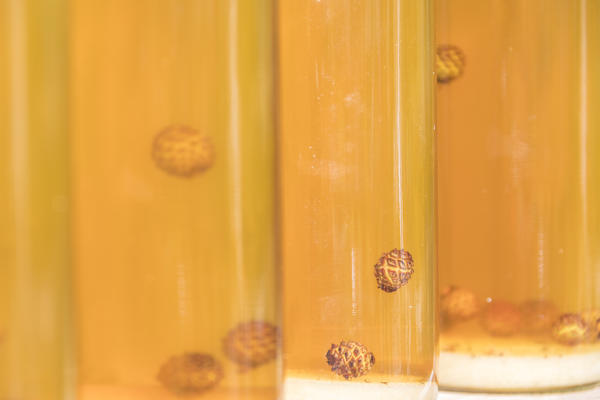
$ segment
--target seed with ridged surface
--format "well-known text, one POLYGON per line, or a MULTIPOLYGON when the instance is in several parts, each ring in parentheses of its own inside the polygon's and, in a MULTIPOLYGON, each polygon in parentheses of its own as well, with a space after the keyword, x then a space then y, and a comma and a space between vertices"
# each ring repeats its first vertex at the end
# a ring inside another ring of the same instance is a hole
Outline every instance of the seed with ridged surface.
POLYGON ((389 252, 384 254, 374 266, 374 273, 377 281, 378 287, 386 292, 393 292, 406 285, 414 272, 414 262, 412 256, 409 252, 402 249, 394 249, 389 252))
POLYGON ((588 337, 590 329, 589 325, 587 323, 579 314, 568 313, 566 314, 562 314, 553 325, 552 330, 552 334, 555 340, 560 343, 566 345, 576 345, 585 341, 588 337))
POLYGON ((330 365, 332 371, 339 375, 343 376, 346 380, 359 377, 368 373, 374 365, 375 361, 374 355, 363 345, 358 342, 352 341, 343 341, 338 344, 332 344, 326 355, 328 365, 330 365))
POLYGON ((530 300, 521 304, 520 308, 523 319, 522 327, 523 331, 532 334, 537 334, 547 332, 549 331, 553 323, 558 315, 558 311, 556 307, 552 302, 545 300, 530 300))
POLYGON ((170 174, 181 177, 191 177, 211 167, 214 162, 215 154, 213 145, 209 137, 190 127, 181 125, 174 125, 166 128, 158 133, 153 143, 152 152, 152 156, 157 166, 161 169, 170 174))
POLYGON ((475 293, 470 290, 454 286, 450 286, 443 289, 440 294, 440 302, 441 312, 447 322, 450 323, 461 320, 466 320, 475 316, 480 312, 482 303, 475 293))
POLYGON ((595 341, 600 340, 600 310, 590 310, 586 311, 581 314, 583 319, 588 325, 590 329, 589 335, 590 341, 595 341))
POLYGON ((447 83, 459 77, 463 73, 465 61, 465 56, 461 49, 452 45, 442 45, 437 48, 436 55, 436 65, 437 81, 440 83, 447 83))
POLYGON ((482 323, 485 329, 491 334, 497 336, 508 336, 516 333, 520 329, 522 317, 520 310, 513 304, 505 301, 495 300, 486 306, 482 318, 482 323))
POLYGON ((224 339, 223 344, 223 350, 228 358, 242 366, 247 367, 256 367, 274 360, 277 354, 279 339, 279 331, 277 327, 267 322, 261 321, 249 321, 251 322, 242 323, 230 331, 224 339))
POLYGON ((183 395, 189 395, 202 393, 215 387, 223 377, 223 370, 221 364, 208 354, 200 353, 187 353, 180 355, 171 357, 162 365, 158 373, 157 378, 167 389, 176 394, 183 395))

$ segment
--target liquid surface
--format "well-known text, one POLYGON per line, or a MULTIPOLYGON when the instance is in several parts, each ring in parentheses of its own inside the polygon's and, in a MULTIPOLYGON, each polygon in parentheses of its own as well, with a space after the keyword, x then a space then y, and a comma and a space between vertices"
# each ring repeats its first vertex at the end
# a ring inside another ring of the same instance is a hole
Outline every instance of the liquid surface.
MULTIPOLYGON (((480 1, 439 1, 437 12, 438 44, 457 46, 465 56, 463 74, 449 82, 438 84, 437 114, 439 137, 439 254, 442 317, 445 324, 441 339, 441 352, 472 354, 476 356, 544 356, 598 353, 596 317, 585 317, 600 307, 600 250, 600 211, 594 205, 600 203, 600 118, 594 110, 600 100, 600 81, 594 72, 600 68, 599 3, 592 1, 558 1, 550 8, 545 1, 480 1), (444 306, 444 293, 451 287, 469 291, 478 304, 479 310, 459 318, 451 312, 460 302, 444 306), (558 327, 560 315, 573 313, 585 320, 589 330, 569 344, 558 327), (532 312, 531 302, 541 305, 532 312)), ((600 355, 593 363, 600 363, 600 355)))
MULTIPOLYGON (((371 369, 347 378, 352 382, 428 382, 431 378, 435 352, 434 256, 432 78, 430 7, 428 2, 396 1, 371 2, 363 1, 341 2, 289 1, 280 5, 282 112, 282 156, 284 239, 284 348, 285 380, 296 378, 344 382, 342 365, 329 365, 325 353, 345 340, 366 348, 375 358, 371 369), (414 258, 414 271, 404 286, 390 293, 378 288, 374 267, 382 255, 403 248, 414 258)), ((291 399, 300 398, 297 393, 285 393, 291 399)))
MULTIPOLYGON (((274 353, 258 365, 244 365, 254 360, 227 355, 234 345, 224 341, 238 324, 255 321, 276 325, 273 142, 274 133, 271 5, 270 1, 96 1, 77 0, 71 12, 73 57, 72 61, 73 149, 75 261, 78 306, 80 398, 120 399, 174 398, 179 394, 202 394, 205 399, 275 399, 276 389, 276 361, 274 353), (199 356, 196 364, 190 353, 199 356)), ((275 346, 276 334, 248 345, 275 346)))

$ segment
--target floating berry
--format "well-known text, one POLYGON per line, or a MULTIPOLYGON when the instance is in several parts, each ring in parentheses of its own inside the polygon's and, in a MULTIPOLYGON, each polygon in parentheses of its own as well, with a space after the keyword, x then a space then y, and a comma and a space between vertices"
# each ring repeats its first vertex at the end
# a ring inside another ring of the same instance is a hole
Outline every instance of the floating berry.
POLYGON ((590 329, 590 341, 595 341, 600 340, 600 310, 589 310, 582 313, 582 317, 588 325, 590 329))
POLYGON ((465 61, 465 57, 461 49, 452 45, 442 45, 437 48, 436 55, 436 65, 437 81, 440 83, 447 83, 459 77, 463 73, 465 61))
POLYGON ((363 345, 354 341, 341 341, 338 345, 332 344, 326 355, 328 365, 330 365, 332 371, 339 375, 343 376, 346 380, 359 377, 368 373, 371 369, 375 362, 374 355, 363 345))
POLYGON ((554 324, 552 328, 552 334, 555 340, 561 344, 573 346, 583 342, 587 339, 590 331, 590 328, 588 324, 580 315, 571 313, 562 314, 554 324))
POLYGON ((279 340, 279 331, 277 327, 267 322, 259 321, 249 321, 251 322, 242 323, 230 331, 224 339, 223 344, 223 349, 227 357, 233 361, 244 367, 251 368, 256 367, 269 362, 276 358, 279 340))
POLYGON ((448 318, 448 316, 443 313, 440 313, 439 320, 439 328, 440 332, 444 332, 448 330, 452 325, 452 321, 448 318))
POLYGON ((520 308, 523 319, 522 327, 523 331, 532 334, 537 334, 546 332, 550 329, 558 314, 558 311, 556 307, 552 302, 544 300, 530 300, 521 304, 520 308))
POLYGON ((394 249, 389 252, 384 254, 374 266, 375 271, 374 271, 378 286, 378 287, 386 292, 393 292, 407 284, 414 271, 413 267, 414 263, 412 256, 409 252, 402 249, 394 249))
POLYGON ((215 155, 214 148, 210 139, 205 135, 190 127, 179 125, 175 125, 166 128, 158 133, 154 141, 152 149, 152 156, 157 166, 166 172, 173 175, 183 177, 191 177, 196 174, 202 172, 211 167, 214 162, 215 155))
POLYGON ((176 394, 182 395, 199 394, 215 387, 223 377, 223 370, 221 364, 208 354, 198 353, 186 353, 181 355, 171 357, 160 368, 157 378, 167 389, 176 394))
POLYGON ((448 324, 459 320, 467 320, 477 315, 481 309, 481 302, 474 292, 470 290, 454 286, 450 286, 443 289, 440 294, 441 312, 444 319, 448 324))
POLYGON ((516 333, 520 329, 522 317, 521 313, 517 307, 511 303, 504 301, 496 300, 486 306, 482 319, 483 327, 491 334, 497 336, 508 336, 516 333))

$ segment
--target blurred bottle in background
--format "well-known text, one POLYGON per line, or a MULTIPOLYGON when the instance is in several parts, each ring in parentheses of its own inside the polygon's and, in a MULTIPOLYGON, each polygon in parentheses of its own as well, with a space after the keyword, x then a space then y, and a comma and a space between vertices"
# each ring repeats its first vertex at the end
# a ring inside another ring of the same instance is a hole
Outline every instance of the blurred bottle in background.
POLYGON ((68 150, 67 135, 68 118, 67 107, 67 3, 61 0, 18 1, 8 0, 0 2, 0 399, 28 399, 60 400, 72 398, 71 386, 73 377, 70 290, 68 150))
POLYGON ((109 399, 167 399, 200 394, 203 399, 276 399, 279 331, 276 297, 276 235, 274 179, 274 127, 273 6, 271 0, 225 1, 74 0, 71 14, 72 76, 73 185, 77 315, 79 338, 79 395, 82 400, 109 399))
POLYGON ((439 377, 442 386, 455 389, 493 391, 536 391, 566 388, 600 381, 600 144, 600 77, 600 3, 596 1, 442 0, 437 2, 438 80, 437 124, 439 135, 439 247, 442 325, 439 377))

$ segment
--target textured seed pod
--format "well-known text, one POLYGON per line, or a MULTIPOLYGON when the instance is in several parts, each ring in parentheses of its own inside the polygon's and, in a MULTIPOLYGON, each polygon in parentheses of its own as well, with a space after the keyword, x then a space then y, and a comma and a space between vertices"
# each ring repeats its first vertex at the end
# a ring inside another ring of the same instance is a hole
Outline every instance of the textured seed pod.
POLYGON ((452 325, 452 321, 450 320, 449 319, 447 315, 443 313, 440 313, 438 323, 439 321, 439 329, 442 333, 443 332, 447 331, 452 325))
POLYGON ((555 340, 560 343, 566 345, 576 345, 585 341, 588 337, 590 331, 590 327, 586 322, 579 314, 568 313, 566 314, 562 314, 554 324, 552 328, 552 334, 555 340))
POLYGON ((202 172, 211 167, 214 162, 215 156, 214 148, 210 139, 205 135, 190 127, 179 125, 175 125, 166 128, 157 134, 153 143, 152 152, 152 156, 157 166, 166 172, 173 175, 181 177, 191 177, 196 174, 202 172))
POLYGON ((600 310, 589 310, 582 313, 582 317, 589 327, 589 337, 590 341, 596 341, 600 340, 600 310))
POLYGON ((513 304, 505 301, 497 300, 487 305, 482 316, 482 323, 485 329, 491 334, 495 336, 508 336, 516 333, 519 329, 521 325, 522 317, 520 310, 513 304))
POLYGON ((223 350, 227 357, 241 366, 251 368, 256 367, 274 360, 277 354, 279 339, 279 331, 277 327, 267 322, 261 321, 251 321, 240 324, 229 332, 223 340, 223 350))
POLYGON ((440 294, 440 305, 442 315, 447 323, 457 322, 456 321, 469 319, 477 315, 481 309, 481 302, 474 292, 467 289, 451 286, 443 289, 440 294))
POLYGON ((523 303, 520 308, 523 320, 522 321, 522 330, 527 333, 532 334, 538 334, 550 331, 553 323, 556 319, 558 315, 558 311, 556 307, 552 302, 544 300, 530 300, 523 303))
POLYGON ((220 382, 223 377, 223 370, 221 364, 210 355, 201 353, 186 353, 181 355, 171 357, 162 365, 158 373, 157 378, 168 390, 176 394, 183 395, 190 395, 202 393, 213 388, 220 382))
POLYGON ((374 355, 363 345, 354 341, 343 341, 338 344, 332 344, 326 355, 328 365, 330 365, 332 371, 339 375, 343 376, 346 380, 359 377, 368 373, 371 369, 375 362, 374 355))
POLYGON ((389 252, 384 254, 374 266, 374 273, 377 281, 378 287, 386 292, 393 292, 407 284, 413 273, 414 262, 412 256, 409 252, 402 249, 394 249, 389 252))
POLYGON ((459 77, 463 73, 465 62, 465 56, 461 49, 452 45, 442 45, 437 48, 436 55, 436 65, 437 81, 440 83, 447 83, 459 77))

